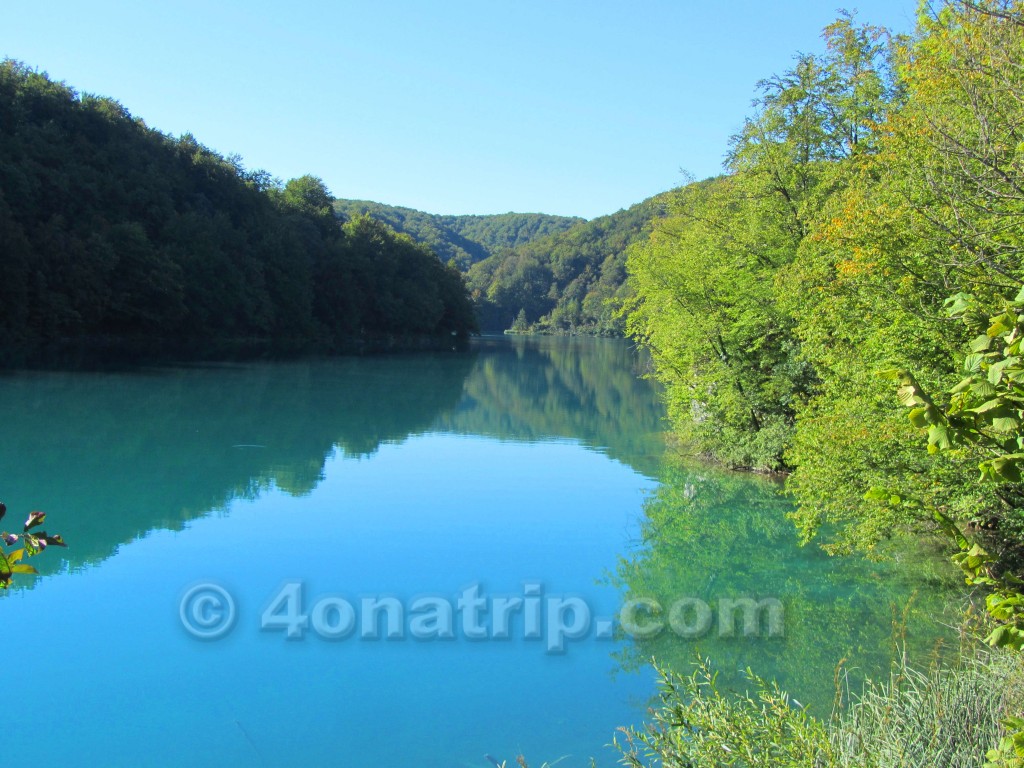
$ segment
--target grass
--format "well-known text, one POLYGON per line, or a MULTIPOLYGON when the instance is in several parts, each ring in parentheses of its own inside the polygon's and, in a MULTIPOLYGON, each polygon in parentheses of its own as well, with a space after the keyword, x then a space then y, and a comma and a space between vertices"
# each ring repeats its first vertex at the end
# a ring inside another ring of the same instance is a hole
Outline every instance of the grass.
POLYGON ((708 660, 700 660, 689 677, 662 671, 661 703, 644 729, 623 729, 616 741, 622 764, 634 768, 689 768, 723 766, 778 768, 939 768, 980 768, 986 764, 986 751, 996 748, 1006 732, 1001 721, 1024 711, 1024 654, 991 650, 980 646, 971 648, 952 665, 935 662, 923 670, 914 668, 903 657, 895 663, 888 680, 867 684, 858 695, 844 694, 830 719, 816 719, 775 684, 748 672, 748 691, 720 691, 716 674, 708 660))

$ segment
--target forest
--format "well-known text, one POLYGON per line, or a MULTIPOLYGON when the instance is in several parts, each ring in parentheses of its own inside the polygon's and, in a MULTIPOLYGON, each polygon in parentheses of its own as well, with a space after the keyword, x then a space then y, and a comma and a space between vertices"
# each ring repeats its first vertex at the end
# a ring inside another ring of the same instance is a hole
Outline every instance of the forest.
MULTIPOLYGON (((731 468, 778 475, 795 506, 791 515, 803 542, 836 553, 900 558, 899 536, 941 541, 982 599, 964 618, 965 631, 1015 655, 976 655, 925 673, 901 666, 891 685, 875 685, 834 722, 816 720, 752 670, 747 698, 721 694, 707 665, 688 678, 666 675, 664 703, 649 729, 624 734, 626 765, 979 765, 981 744, 990 745, 986 766, 1024 766, 1024 353, 1024 1, 952 0, 921 5, 915 33, 900 37, 844 11, 824 31, 822 53, 796 55, 789 69, 758 82, 753 110, 732 139, 724 172, 592 221, 535 214, 440 216, 365 201, 337 200, 313 174, 283 182, 205 147, 191 135, 173 138, 149 127, 113 99, 82 94, 17 61, 0 63, 0 351, 4 358, 50 346, 163 346, 180 351, 221 343, 298 350, 357 351, 428 339, 462 338, 478 330, 526 333, 627 335, 650 352, 679 452, 731 468), (978 714, 953 723, 944 699, 978 704, 978 714)), ((696 567, 719 556, 699 548, 723 517, 681 477, 649 502, 651 558, 626 564, 619 576, 625 583, 658 586, 683 558, 696 567)), ((722 530, 738 551, 755 538, 783 541, 787 535, 768 509, 757 532, 722 530)), ((802 630, 857 620, 855 610, 800 616, 802 630)), ((800 576, 778 570, 771 575, 780 583, 800 576)), ((865 632, 865 648, 884 642, 865 632)))
POLYGON ((364 201, 336 200, 335 209, 342 217, 368 215, 432 248, 443 261, 458 268, 466 277, 481 329, 485 332, 503 332, 564 335, 624 336, 624 322, 619 310, 630 293, 625 270, 627 248, 650 235, 653 219, 664 215, 668 194, 659 195, 620 211, 588 221, 577 218, 512 213, 484 216, 441 216, 410 209, 364 201))
POLYGON ((407 208, 369 201, 339 199, 334 201, 334 211, 345 220, 365 215, 386 223, 397 232, 407 235, 431 248, 444 263, 451 264, 464 273, 475 263, 483 260, 502 250, 514 248, 539 238, 565 231, 583 222, 582 218, 533 213, 512 213, 485 215, 438 215, 407 208))
POLYGON ((712 665, 666 681, 665 706, 648 732, 631 734, 624 745, 628 765, 640 766, 647 754, 672 765, 1024 765, 1024 694, 1020 650, 1024 644, 1024 371, 1021 342, 1024 330, 1024 5, 1018 0, 956 0, 921 6, 915 35, 898 37, 844 12, 824 30, 824 53, 797 55, 791 68, 759 82, 753 113, 732 140, 724 174, 674 191, 650 235, 629 249, 625 331, 651 351, 681 451, 736 468, 784 475, 802 539, 834 553, 860 552, 877 557, 901 534, 940 537, 983 602, 963 620, 992 646, 1016 649, 1010 656, 973 654, 927 672, 901 666, 834 721, 813 718, 791 703, 782 689, 750 672, 746 699, 718 691, 712 665))
POLYGON ((319 177, 308 175, 282 183, 261 170, 247 171, 237 157, 222 157, 187 134, 175 139, 151 128, 113 99, 82 94, 23 64, 8 60, 0 64, 0 239, 5 245, 0 265, 0 327, 5 355, 51 347, 161 347, 178 355, 217 345, 351 351, 409 343, 413 340, 463 338, 477 327, 464 283, 459 271, 440 262, 430 249, 368 217, 353 217, 342 225, 332 211, 333 198, 319 177))

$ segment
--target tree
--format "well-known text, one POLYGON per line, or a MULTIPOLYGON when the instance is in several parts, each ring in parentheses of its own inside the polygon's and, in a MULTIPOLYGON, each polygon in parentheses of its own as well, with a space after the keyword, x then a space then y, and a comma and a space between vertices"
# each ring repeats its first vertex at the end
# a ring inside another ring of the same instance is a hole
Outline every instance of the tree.
POLYGON ((627 331, 652 349, 659 377, 665 382, 672 423, 697 450, 734 466, 766 470, 787 470, 798 410, 818 385, 818 371, 803 352, 798 323, 804 299, 790 278, 803 250, 814 237, 828 201, 849 183, 851 164, 872 145, 861 137, 869 122, 884 115, 890 90, 883 31, 869 26, 856 26, 848 13, 824 31, 828 50, 825 56, 800 56, 791 70, 758 83, 757 111, 733 139, 726 177, 689 186, 675 196, 669 217, 657 224, 649 241, 631 250, 627 264, 634 299, 626 301, 627 331))
POLYGON ((806 241, 798 261, 786 271, 804 356, 814 365, 823 384, 802 412, 790 458, 796 469, 790 484, 799 504, 797 519, 808 538, 828 522, 834 549, 869 548, 898 528, 932 526, 931 510, 941 506, 950 519, 990 518, 1006 508, 992 486, 974 484, 974 461, 943 451, 931 454, 919 451, 918 436, 893 402, 889 382, 875 375, 882 370, 909 370, 925 391, 940 393, 961 380, 959 353, 973 338, 964 324, 951 323, 943 305, 950 294, 971 294, 981 306, 997 306, 1024 278, 1021 265, 1022 159, 1017 148, 1024 139, 1024 81, 1018 65, 1024 50, 1020 3, 989 0, 983 3, 949 3, 936 13, 922 13, 917 40, 901 46, 897 59, 901 102, 874 131, 873 150, 853 165, 846 189, 830 199, 815 235, 806 241), (920 500, 922 505, 886 503, 886 498, 864 498, 870 488, 893 488, 901 498, 920 500))
POLYGON ((319 177, 308 174, 286 182, 283 192, 283 200, 289 206, 308 215, 320 218, 329 217, 333 218, 333 198, 323 181, 319 177))

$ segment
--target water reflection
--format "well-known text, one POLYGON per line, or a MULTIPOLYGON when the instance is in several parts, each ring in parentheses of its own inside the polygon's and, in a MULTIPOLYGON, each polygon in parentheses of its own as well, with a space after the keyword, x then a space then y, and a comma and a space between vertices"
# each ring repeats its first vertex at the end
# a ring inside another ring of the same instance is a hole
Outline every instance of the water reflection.
MULTIPOLYGON (((325 460, 337 450, 349 456, 367 456, 381 445, 427 430, 438 415, 457 405, 474 357, 421 355, 403 358, 398 366, 393 357, 197 367, 129 373, 24 373, 0 379, 0 474, 5 502, 13 509, 43 508, 71 545, 67 555, 75 565, 109 556, 118 546, 157 528, 176 528, 237 498, 252 498, 272 485, 298 496, 310 492, 322 478, 325 460)), ((53 567, 52 558, 39 558, 39 568, 53 567)))
MULTIPOLYGON (((65 554, 73 568, 110 556, 121 545, 156 529, 179 529, 188 521, 225 507, 232 499, 253 498, 272 486, 297 496, 309 493, 323 478, 325 461, 336 452, 348 457, 367 457, 384 445, 431 431, 490 436, 508 440, 575 439, 643 471, 653 472, 660 449, 661 410, 650 382, 636 378, 636 356, 629 344, 606 341, 482 339, 468 352, 215 365, 113 372, 23 372, 0 377, 0 493, 12 510, 42 509, 51 513, 51 525, 73 545, 65 554)), ((59 568, 58 558, 46 556, 35 563, 45 573, 59 568)))
POLYGON ((602 339, 549 337, 532 338, 514 337, 507 339, 484 338, 478 341, 479 358, 466 382, 465 395, 454 413, 438 422, 441 428, 461 433, 516 440, 555 438, 573 439, 598 450, 648 476, 655 476, 663 449, 664 412, 651 381, 642 377, 646 359, 630 344, 602 339))
MULTIPOLYGON (((785 516, 790 504, 773 481, 670 463, 659 477, 661 484, 646 501, 641 542, 633 553, 621 560, 614 581, 630 599, 652 599, 666 609, 681 598, 695 598, 711 606, 714 623, 698 637, 683 638, 671 631, 621 647, 621 661, 625 669, 641 669, 653 658, 678 671, 689 671, 697 654, 710 656, 726 682, 742 687, 744 668, 751 667, 759 676, 778 679, 798 699, 813 706, 816 713, 828 713, 833 699, 835 670, 841 660, 855 684, 865 672, 874 675, 886 671, 895 651, 904 650, 919 660, 953 638, 940 620, 958 582, 945 560, 904 541, 904 553, 876 564, 857 557, 833 558, 813 546, 799 547, 793 523, 785 516), (761 623, 755 635, 727 637, 719 636, 719 609, 722 599, 781 600, 784 614, 784 633, 772 638, 767 627, 768 610, 760 612, 761 623)), ((694 609, 683 616, 683 629, 701 628, 694 609)))
MULTIPOLYGON (((921 573, 849 560, 832 560, 812 549, 799 549, 776 487, 752 477, 662 465, 661 408, 629 345, 609 340, 482 339, 471 353, 225 365, 108 373, 19 373, 0 378, 0 491, 12 509, 44 508, 72 548, 37 558, 40 568, 56 569, 62 555, 77 569, 107 560, 77 577, 25 579, 0 602, 11 648, 28 648, 45 662, 18 704, 41 713, 60 738, 14 744, 11 761, 54 764, 165 765, 335 764, 341 751, 352 765, 485 765, 485 751, 509 760, 522 748, 538 763, 574 753, 564 766, 614 763, 614 755, 601 752, 617 726, 639 722, 652 687, 649 656, 684 669, 697 645, 729 673, 749 664, 762 674, 780 676, 802 699, 827 700, 836 661, 871 666, 892 647, 889 605, 904 606, 921 573), (295 643, 256 628, 261 609, 286 578, 306 583, 307 604, 321 595, 457 595, 472 581, 493 594, 522 595, 525 580, 543 582, 546 593, 580 595, 599 617, 615 615, 622 594, 660 599, 778 596, 786 604, 784 639, 678 641, 667 635, 636 643, 580 637, 564 655, 546 654, 535 641, 331 642, 314 637, 295 643), (229 638, 199 643, 180 627, 178 603, 185 586, 209 580, 226 586, 238 600, 240 620, 229 638), (595 582, 639 536, 610 585, 595 582), (120 544, 145 537, 113 558, 120 544), (610 676, 621 667, 645 674, 610 676)), ((924 647, 935 635, 920 619, 935 599, 922 591, 907 619, 908 638, 924 647)))

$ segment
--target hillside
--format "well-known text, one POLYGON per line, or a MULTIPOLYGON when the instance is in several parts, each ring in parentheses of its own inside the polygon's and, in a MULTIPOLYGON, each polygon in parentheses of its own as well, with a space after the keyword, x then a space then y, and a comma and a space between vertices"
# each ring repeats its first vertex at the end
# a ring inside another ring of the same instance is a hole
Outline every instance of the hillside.
POLYGON ((346 350, 435 336, 465 335, 476 327, 466 289, 457 271, 442 264, 428 249, 364 216, 341 225, 331 213, 332 197, 319 179, 309 175, 281 184, 264 171, 247 172, 236 158, 225 158, 202 145, 190 133, 175 139, 151 128, 113 99, 82 94, 20 63, 8 60, 0 65, 0 352, 20 355, 52 345, 76 349, 86 345, 159 349, 171 354, 192 354, 209 345, 228 344, 346 350))
POLYGON ((428 246, 446 263, 453 262, 463 273, 473 264, 487 258, 500 250, 520 246, 541 237, 565 231, 584 222, 582 218, 529 213, 510 213, 494 215, 436 215, 412 209, 369 201, 340 199, 335 201, 334 210, 343 220, 368 215, 428 246))
POLYGON ((521 332, 609 335, 622 335, 622 321, 615 316, 615 309, 626 295, 625 278, 626 252, 630 245, 649 234, 654 220, 663 216, 672 192, 658 195, 624 210, 580 224, 566 231, 550 235, 498 253, 469 267, 467 278, 483 331, 512 329, 521 332))

